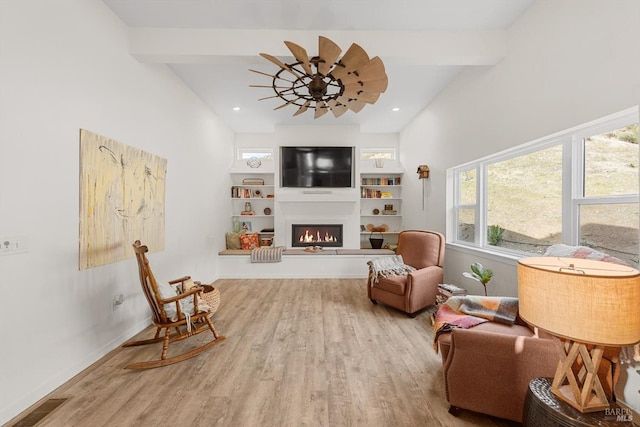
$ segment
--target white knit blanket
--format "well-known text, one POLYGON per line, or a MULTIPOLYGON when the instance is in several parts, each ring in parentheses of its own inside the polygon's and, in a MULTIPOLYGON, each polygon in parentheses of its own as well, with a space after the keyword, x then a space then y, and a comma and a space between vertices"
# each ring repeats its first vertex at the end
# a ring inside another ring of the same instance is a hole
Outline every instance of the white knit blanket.
POLYGON ((405 275, 417 269, 409 265, 405 264, 401 255, 394 255, 396 256, 376 258, 367 262, 371 269, 372 275, 372 283, 378 283, 378 276, 388 277, 390 275, 405 275))
POLYGON ((251 251, 251 263, 265 263, 280 262, 282 254, 283 249, 282 245, 277 247, 260 247, 256 248, 251 251))

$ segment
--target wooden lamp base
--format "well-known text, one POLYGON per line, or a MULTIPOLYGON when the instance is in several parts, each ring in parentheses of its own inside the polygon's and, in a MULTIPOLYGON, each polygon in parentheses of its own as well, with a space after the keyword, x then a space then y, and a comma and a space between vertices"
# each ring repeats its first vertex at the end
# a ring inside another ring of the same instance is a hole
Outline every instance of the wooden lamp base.
POLYGON ((602 411, 611 406, 597 374, 599 365, 603 356, 604 346, 594 345, 590 351, 585 344, 571 340, 561 341, 555 338, 560 356, 560 361, 554 377, 551 389, 554 395, 583 413, 602 411))

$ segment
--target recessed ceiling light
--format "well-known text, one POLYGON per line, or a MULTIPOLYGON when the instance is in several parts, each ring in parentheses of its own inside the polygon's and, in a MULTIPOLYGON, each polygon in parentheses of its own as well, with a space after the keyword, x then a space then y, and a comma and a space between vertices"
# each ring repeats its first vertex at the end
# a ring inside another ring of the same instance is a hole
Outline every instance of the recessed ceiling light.
POLYGON ((394 112, 396 112, 400 110, 400 108, 398 107, 393 107, 391 110, 394 112))
POLYGON ((240 107, 236 106, 237 107, 233 107, 233 111, 240 111, 240 107))

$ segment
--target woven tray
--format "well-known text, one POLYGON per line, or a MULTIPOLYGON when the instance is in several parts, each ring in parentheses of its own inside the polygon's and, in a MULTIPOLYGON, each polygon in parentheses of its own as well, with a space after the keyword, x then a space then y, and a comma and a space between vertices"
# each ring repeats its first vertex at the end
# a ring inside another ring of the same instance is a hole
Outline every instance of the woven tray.
POLYGON ((204 288, 203 294, 203 298, 211 308, 211 314, 215 313, 218 309, 220 304, 220 294, 218 289, 211 285, 206 284, 201 286, 204 288))

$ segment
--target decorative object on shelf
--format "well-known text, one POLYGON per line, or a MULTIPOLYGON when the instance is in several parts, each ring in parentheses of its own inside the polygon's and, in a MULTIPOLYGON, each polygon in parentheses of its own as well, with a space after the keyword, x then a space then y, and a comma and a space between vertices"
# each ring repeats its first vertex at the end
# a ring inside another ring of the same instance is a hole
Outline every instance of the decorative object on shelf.
POLYGON ((375 209, 374 208, 372 212, 374 215, 378 215, 380 212, 380 210, 376 208, 375 209))
POLYGON ((371 246, 374 249, 381 249, 384 241, 383 234, 382 236, 381 232, 377 231, 380 237, 373 238, 374 232, 371 233, 369 239, 371 246))
POLYGON ((477 281, 483 285, 484 291, 485 296, 487 296, 487 291, 486 286, 493 276, 493 270, 486 268, 479 262, 474 262, 470 267, 473 273, 463 272, 463 276, 477 281))
POLYGON ((247 233, 252 231, 251 222, 249 221, 242 221, 241 224, 241 231, 247 233))
POLYGON ((263 197, 262 196, 262 194, 261 190, 258 189, 254 191, 254 197, 259 198, 263 197))
POLYGON ((233 221, 233 231, 236 233, 240 232, 241 228, 240 221, 237 219, 239 218, 234 218, 233 221))
POLYGON ((246 202, 245 205, 244 212, 251 212, 252 210, 251 204, 250 202, 246 202))
POLYGON ((259 168, 261 165, 261 160, 258 158, 256 157, 252 157, 247 160, 247 165, 251 168, 259 168))
POLYGON ((375 161, 375 167, 378 168, 383 168, 384 166, 384 159, 382 158, 376 158, 375 161))
POLYGON ((266 197, 266 198, 271 199, 275 198, 274 197, 274 195, 272 194, 268 194, 266 197))
POLYGON ((366 228, 367 231, 372 232, 384 232, 388 231, 389 227, 387 224, 383 224, 379 226, 375 226, 372 224, 368 224, 366 228))
POLYGON ((266 247, 271 246, 272 242, 272 238, 268 238, 264 237, 262 238, 260 238, 260 246, 262 247, 266 247))
POLYGON ((269 207, 265 207, 263 211, 265 215, 271 215, 271 211, 272 212, 270 208, 269 207))
POLYGON ((640 342, 640 272, 629 266, 587 259, 548 256, 519 259, 518 267, 519 316, 529 324, 547 331, 553 335, 561 358, 551 386, 551 392, 561 400, 583 413, 602 411, 611 407, 597 373, 605 347, 623 347, 640 342))
POLYGON ((397 214, 397 210, 393 209, 393 204, 386 204, 384 205, 384 209, 382 212, 383 215, 395 215, 397 214))
POLYGON ((319 54, 310 58, 303 47, 289 41, 284 42, 291 52, 297 62, 286 64, 274 56, 264 53, 259 55, 281 68, 273 75, 255 70, 249 70, 272 78, 272 85, 249 85, 253 87, 274 89, 275 95, 259 99, 279 98, 286 102, 274 109, 278 109, 291 105, 297 106, 296 116, 310 109, 315 110, 314 117, 317 119, 331 110, 336 118, 350 110, 357 113, 367 104, 374 104, 382 93, 386 91, 388 80, 382 60, 377 56, 370 59, 366 52, 354 42, 339 60, 342 49, 327 37, 319 36, 319 54))
POLYGON ((259 186, 264 185, 264 179, 258 178, 246 178, 242 180, 242 185, 249 186, 259 186))

